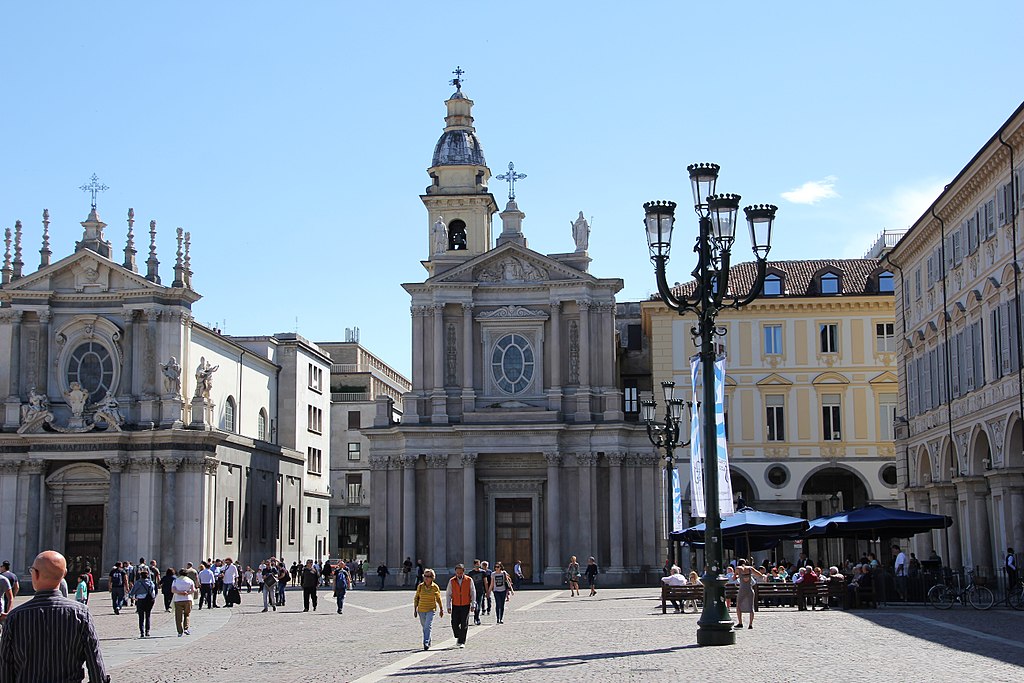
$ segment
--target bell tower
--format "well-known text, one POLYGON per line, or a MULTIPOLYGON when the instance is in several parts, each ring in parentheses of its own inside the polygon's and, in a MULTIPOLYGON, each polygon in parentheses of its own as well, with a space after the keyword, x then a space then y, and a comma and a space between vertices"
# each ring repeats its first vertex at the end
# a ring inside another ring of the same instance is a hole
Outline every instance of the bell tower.
POLYGON ((484 157, 483 149, 473 126, 472 101, 464 95, 461 89, 463 70, 456 68, 451 84, 457 89, 446 102, 447 113, 444 129, 436 145, 428 173, 432 181, 421 198, 428 212, 428 261, 423 263, 432 274, 445 269, 445 264, 453 265, 489 250, 492 245, 492 216, 498 209, 496 202, 487 185, 491 174, 484 157))

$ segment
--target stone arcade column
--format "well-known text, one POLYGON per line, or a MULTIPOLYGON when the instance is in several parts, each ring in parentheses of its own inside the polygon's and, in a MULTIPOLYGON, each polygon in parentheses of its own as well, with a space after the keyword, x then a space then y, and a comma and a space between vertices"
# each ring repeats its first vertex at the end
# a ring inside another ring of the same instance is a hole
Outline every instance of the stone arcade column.
POLYGON ((417 559, 425 559, 427 566, 436 567, 438 572, 448 567, 447 556, 447 516, 446 505, 447 499, 446 482, 448 455, 443 453, 426 455, 426 462, 428 470, 428 482, 429 486, 432 524, 430 525, 431 533, 431 544, 419 558, 413 557, 414 564, 417 559), (440 524, 437 520, 443 520, 440 524))
POLYGON ((957 569, 963 566, 963 560, 961 544, 961 528, 957 494, 955 486, 951 483, 937 483, 932 485, 937 505, 937 513, 951 517, 953 521, 952 525, 941 533, 938 553, 942 558, 945 565, 953 569, 957 569))
POLYGON ((433 390, 431 396, 431 424, 448 424, 446 395, 444 384, 444 368, 445 358, 443 314, 445 305, 439 302, 432 305, 433 317, 432 351, 433 359, 432 369, 433 381, 433 390))
POLYGON ((172 566, 176 563, 180 565, 184 562, 185 558, 176 557, 177 505, 177 471, 181 463, 180 458, 168 457, 160 457, 159 461, 164 470, 164 481, 162 507, 163 511, 161 534, 161 556, 159 561, 165 566, 172 566))
MULTIPOLYGON (((934 548, 933 541, 933 533, 929 531, 930 532, 920 533, 915 536, 911 542, 914 546, 918 559, 923 560, 927 559, 934 548)), ((912 498, 915 511, 931 514, 930 496, 928 490, 922 491, 919 490, 912 493, 912 498)))
POLYGON ((473 313, 474 305, 470 303, 462 303, 463 312, 462 351, 463 368, 462 373, 462 409, 464 413, 475 411, 474 367, 473 320, 473 313))
POLYGON ((41 525, 46 495, 43 489, 42 476, 45 469, 44 463, 40 461, 28 461, 22 465, 22 475, 28 475, 27 486, 25 492, 27 517, 25 526, 26 530, 24 545, 21 549, 21 558, 20 571, 25 571, 30 565, 38 553, 43 549, 44 541, 41 537, 41 525))
POLYGON ((656 508, 655 482, 656 478, 656 464, 660 461, 655 453, 641 453, 636 456, 640 467, 642 519, 651 521, 642 523, 642 553, 640 565, 650 567, 649 571, 660 570, 661 566, 656 553, 655 526, 654 522, 659 514, 656 508))
POLYGON ((972 477, 964 480, 962 488, 958 487, 962 502, 966 502, 967 521, 965 525, 969 530, 969 541, 971 564, 975 567, 984 567, 991 571, 993 567, 990 532, 989 517, 990 499, 987 481, 982 477, 972 477))
POLYGON ((590 328, 590 314, 591 302, 578 299, 577 304, 579 308, 579 379, 577 392, 575 422, 591 422, 591 412, 590 395, 591 391, 590 358, 591 345, 590 328))
POLYGON ((388 535, 388 528, 387 503, 389 494, 387 481, 389 462, 388 455, 371 455, 369 459, 370 473, 370 501, 371 512, 369 521, 370 525, 369 560, 373 566, 387 559, 388 535))
MULTIPOLYGON (((575 454, 577 462, 579 485, 579 549, 583 555, 598 557, 594 531, 594 518, 592 512, 594 492, 594 470, 598 457, 596 453, 588 452, 580 452, 575 454)), ((581 559, 581 564, 585 564, 581 559)))
POLYGON ((1024 486, 1017 484, 1009 492, 1011 504, 1011 521, 1007 529, 1008 539, 1012 539, 1014 551, 1021 552, 1024 547, 1024 486))
MULTIPOLYGON (((551 351, 550 367, 551 385, 547 391, 548 399, 548 410, 562 411, 562 363, 563 353, 561 343, 561 301, 550 301, 550 345, 551 351)), ((561 558, 558 563, 561 570, 561 558)))
POLYGON ((104 459, 109 469, 109 481, 106 514, 106 528, 104 538, 103 550, 104 556, 103 561, 105 567, 109 568, 122 557, 121 552, 121 480, 122 472, 127 462, 125 458, 116 457, 104 459))
POLYGON ((619 576, 612 581, 621 582, 624 571, 623 548, 622 490, 622 463, 625 458, 625 452, 609 452, 607 456, 609 463, 609 530, 610 552, 608 572, 619 576))
POLYGON ((559 452, 545 452, 544 456, 547 463, 547 480, 545 524, 546 554, 546 566, 543 579, 544 585, 561 586, 563 573, 562 564, 567 559, 562 557, 560 541, 561 515, 560 482, 560 468, 562 457, 559 452))
POLYGON ((477 533, 476 488, 476 476, 475 465, 479 455, 472 453, 464 453, 462 457, 463 475, 463 503, 464 507, 463 514, 463 550, 462 557, 470 560, 476 556, 477 533))
POLYGON ((416 557, 416 520, 417 516, 416 503, 416 467, 419 457, 418 455, 407 454, 402 457, 403 475, 402 543, 402 556, 399 562, 404 562, 405 557, 411 557, 415 563, 416 557))

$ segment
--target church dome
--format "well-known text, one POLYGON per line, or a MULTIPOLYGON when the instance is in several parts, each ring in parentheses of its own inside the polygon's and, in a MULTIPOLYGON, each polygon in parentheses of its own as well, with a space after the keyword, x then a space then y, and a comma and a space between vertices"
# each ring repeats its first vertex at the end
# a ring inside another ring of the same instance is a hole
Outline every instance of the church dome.
POLYGON ((445 131, 438 140, 433 155, 432 166, 455 165, 471 165, 486 166, 483 150, 479 139, 472 130, 457 129, 445 131))

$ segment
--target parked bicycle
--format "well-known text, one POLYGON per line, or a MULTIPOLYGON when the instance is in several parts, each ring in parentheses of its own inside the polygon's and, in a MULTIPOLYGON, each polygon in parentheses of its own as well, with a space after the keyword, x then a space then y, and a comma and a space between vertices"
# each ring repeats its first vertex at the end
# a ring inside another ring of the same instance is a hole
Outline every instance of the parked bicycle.
POLYGON ((1020 579, 1013 585, 1008 586, 1005 594, 1004 602, 1010 607, 1016 610, 1024 610, 1024 579, 1020 579))
POLYGON ((969 604, 974 608, 980 610, 988 610, 995 604, 994 594, 988 587, 976 584, 974 578, 974 572, 969 569, 965 571, 969 581, 965 587, 959 587, 960 579, 959 574, 955 575, 958 587, 954 588, 944 583, 933 586, 929 591, 927 595, 929 603, 934 607, 940 609, 950 609, 954 603, 969 604))

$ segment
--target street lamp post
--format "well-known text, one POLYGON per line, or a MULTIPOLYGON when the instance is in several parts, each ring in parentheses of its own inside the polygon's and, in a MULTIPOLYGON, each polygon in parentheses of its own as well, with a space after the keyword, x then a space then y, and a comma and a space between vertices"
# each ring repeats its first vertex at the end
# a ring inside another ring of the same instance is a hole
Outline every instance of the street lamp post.
POLYGON ((730 256, 735 237, 740 196, 733 194, 715 194, 719 165, 703 163, 687 166, 693 192, 695 210, 699 219, 699 231, 694 250, 697 255, 697 266, 691 273, 695 281, 693 292, 673 294, 666 277, 676 203, 669 201, 654 201, 644 204, 646 232, 660 297, 667 306, 681 315, 694 314, 698 319, 692 335, 700 340, 700 357, 702 372, 702 434, 704 494, 706 508, 704 595, 703 612, 698 622, 697 645, 727 645, 736 643, 731 617, 725 604, 725 579, 719 498, 714 366, 716 358, 714 337, 724 337, 726 329, 716 327, 716 316, 724 309, 739 309, 749 304, 761 293, 767 269, 767 255, 770 249, 772 228, 777 207, 770 205, 755 205, 744 208, 756 263, 756 275, 748 293, 741 296, 729 293, 730 256))
POLYGON ((664 461, 666 476, 665 515, 666 525, 665 529, 667 549, 672 562, 677 563, 670 537, 674 515, 673 503, 674 499, 675 461, 674 448, 689 446, 689 439, 681 442, 679 438, 687 432, 682 427, 683 418, 686 413, 685 407, 693 405, 675 397, 675 383, 671 381, 661 382, 666 406, 664 424, 655 424, 656 401, 652 399, 641 401, 641 419, 645 423, 649 440, 656 447, 665 451, 664 461))

